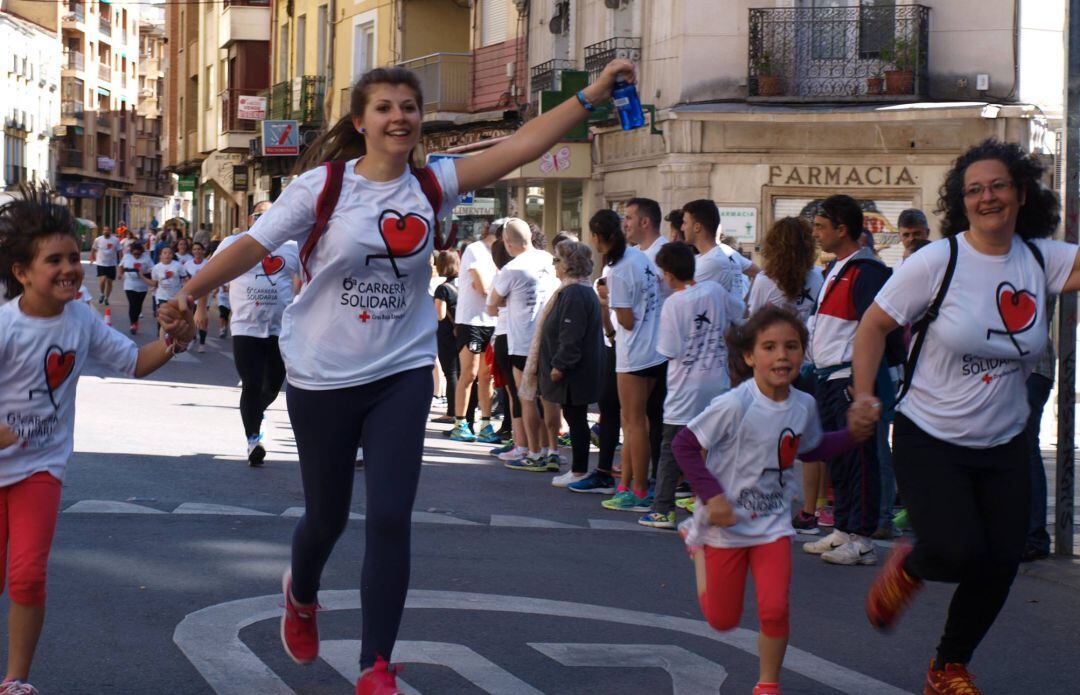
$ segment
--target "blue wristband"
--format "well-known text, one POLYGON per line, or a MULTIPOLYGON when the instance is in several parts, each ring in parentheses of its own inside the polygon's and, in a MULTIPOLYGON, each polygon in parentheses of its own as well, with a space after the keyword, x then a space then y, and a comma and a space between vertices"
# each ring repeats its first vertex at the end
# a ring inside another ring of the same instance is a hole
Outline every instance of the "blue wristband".
POLYGON ((589 102, 584 93, 584 90, 579 90, 576 95, 579 102, 589 113, 595 111, 595 107, 589 102))

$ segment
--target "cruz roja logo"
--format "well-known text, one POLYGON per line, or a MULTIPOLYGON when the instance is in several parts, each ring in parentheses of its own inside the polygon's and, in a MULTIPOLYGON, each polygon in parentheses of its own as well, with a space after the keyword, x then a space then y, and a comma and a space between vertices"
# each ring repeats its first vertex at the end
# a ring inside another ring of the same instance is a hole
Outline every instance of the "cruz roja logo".
MULTIPOLYGON (((527 597, 416 589, 408 594, 403 632, 408 633, 410 620, 416 621, 416 611, 469 610, 491 615, 497 628, 500 614, 610 623, 612 635, 625 635, 628 627, 648 630, 652 638, 648 643, 618 644, 566 642, 530 642, 523 636, 526 645, 567 670, 568 680, 577 668, 656 668, 667 672, 674 695, 718 694, 728 675, 726 668, 701 653, 721 656, 731 648, 742 652, 738 662, 746 661, 745 654, 756 655, 757 633, 741 627, 721 634, 700 620, 594 605, 527 597), (665 635, 676 641, 694 645, 694 649, 665 641, 665 635)), ((280 620, 280 595, 275 594, 236 600, 204 608, 186 616, 174 630, 173 641, 217 695, 294 695, 294 691, 241 640, 240 631, 259 622, 280 620)), ((545 691, 513 674, 513 665, 498 664, 469 646, 450 642, 408 640, 406 635, 396 645, 392 660, 398 663, 436 665, 449 669, 485 692, 501 695, 542 695, 545 691)), ((784 668, 844 694, 900 695, 905 691, 790 646, 784 668)), ((357 659, 361 643, 356 639, 330 640, 324 631, 319 657, 347 681, 354 683, 359 674, 357 659)), ((359 590, 330 590, 320 592, 319 600, 325 612, 360 609, 359 590)), ((422 692, 398 678, 399 685, 409 694, 422 692)), ((438 686, 425 682, 425 694, 439 693, 438 686)), ((565 634, 572 638, 578 634, 569 623, 565 634)), ((571 692, 564 685, 557 692, 571 692)))

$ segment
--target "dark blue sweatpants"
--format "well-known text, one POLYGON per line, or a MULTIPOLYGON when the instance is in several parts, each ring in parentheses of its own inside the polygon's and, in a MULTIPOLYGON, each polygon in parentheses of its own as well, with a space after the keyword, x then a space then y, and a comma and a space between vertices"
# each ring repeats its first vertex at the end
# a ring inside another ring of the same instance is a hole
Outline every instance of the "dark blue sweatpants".
POLYGON ((287 404, 298 449, 306 510, 294 530, 292 545, 292 589, 294 598, 300 603, 315 603, 323 569, 348 520, 357 446, 364 448, 365 506, 365 552, 361 575, 362 633, 361 669, 374 665, 377 655, 389 660, 397 635, 409 584, 411 515, 419 477, 428 409, 433 393, 432 369, 428 366, 396 374, 372 383, 348 388, 322 391, 304 390, 288 385, 287 404))
MULTIPOLYGON (((878 527, 881 492, 880 467, 877 450, 877 437, 871 437, 856 448, 826 462, 834 492, 835 529, 848 533, 869 537, 878 527)), ((840 430, 847 427, 847 412, 851 401, 847 391, 851 378, 837 378, 818 382, 817 401, 824 431, 840 430)))

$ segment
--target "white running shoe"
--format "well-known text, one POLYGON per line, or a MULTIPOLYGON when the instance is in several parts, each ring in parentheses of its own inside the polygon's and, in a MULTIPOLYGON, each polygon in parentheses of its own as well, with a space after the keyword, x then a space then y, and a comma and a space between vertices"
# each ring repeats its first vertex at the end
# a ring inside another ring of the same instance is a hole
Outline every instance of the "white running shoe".
POLYGON ((569 471, 566 473, 553 477, 551 484, 555 487, 560 488, 567 488, 570 484, 581 480, 587 477, 587 474, 580 474, 569 471))
POLYGON ((266 456, 266 452, 262 442, 262 434, 247 439, 248 460, 251 467, 258 467, 262 465, 266 456))
POLYGON ((821 555, 822 559, 830 564, 847 565, 872 565, 877 563, 876 548, 871 539, 853 534, 849 536, 849 541, 838 547, 821 555))
POLYGON ((197 351, 199 353, 204 353, 206 352, 206 348, 204 344, 199 344, 197 351))
POLYGON ((838 530, 834 530, 828 535, 816 541, 805 543, 802 547, 805 553, 820 555, 838 548, 849 542, 850 538, 848 534, 838 530))
POLYGON ((499 454, 497 458, 502 461, 515 461, 523 458, 528 455, 528 450, 523 447, 514 447, 514 448, 501 454, 499 454))

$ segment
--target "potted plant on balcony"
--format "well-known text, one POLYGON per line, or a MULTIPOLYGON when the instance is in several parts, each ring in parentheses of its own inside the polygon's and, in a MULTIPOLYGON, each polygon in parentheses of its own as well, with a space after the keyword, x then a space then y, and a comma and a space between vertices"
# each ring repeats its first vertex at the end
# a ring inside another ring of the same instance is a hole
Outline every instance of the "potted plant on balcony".
POLYGON ((884 77, 880 66, 875 65, 871 69, 871 73, 867 78, 867 95, 872 96, 880 95, 884 87, 884 77))
POLYGON ((766 97, 777 96, 781 94, 780 75, 781 66, 768 51, 764 51, 757 58, 754 64, 757 77, 757 96, 766 97))
POLYGON ((884 70, 885 84, 885 95, 909 95, 914 93, 914 74, 918 61, 918 46, 914 40, 902 38, 896 38, 883 48, 881 55, 884 62, 892 68, 884 70))

